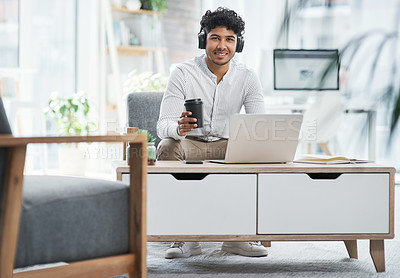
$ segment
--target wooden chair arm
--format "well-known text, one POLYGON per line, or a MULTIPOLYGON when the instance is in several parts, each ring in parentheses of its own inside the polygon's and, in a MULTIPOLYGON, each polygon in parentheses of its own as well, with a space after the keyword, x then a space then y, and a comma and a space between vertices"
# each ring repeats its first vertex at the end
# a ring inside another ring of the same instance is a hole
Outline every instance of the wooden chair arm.
POLYGON ((0 135, 0 147, 8 147, 26 145, 32 143, 70 143, 93 142, 147 142, 147 137, 143 134, 128 134, 126 135, 115 135, 93 136, 72 136, 50 137, 16 137, 9 135, 0 135))

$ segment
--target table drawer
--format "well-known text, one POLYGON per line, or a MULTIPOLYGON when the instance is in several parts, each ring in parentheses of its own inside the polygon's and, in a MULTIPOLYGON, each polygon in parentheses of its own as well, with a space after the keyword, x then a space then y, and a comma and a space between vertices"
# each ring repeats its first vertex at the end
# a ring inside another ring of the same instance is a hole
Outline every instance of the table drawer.
POLYGON ((174 174, 148 174, 148 189, 147 208, 148 216, 147 220, 148 235, 229 235, 256 234, 256 185, 257 181, 256 174, 174 174))
POLYGON ((339 174, 333 173, 301 174, 259 174, 258 189, 258 234, 326 234, 389 233, 389 173, 349 173, 339 174))

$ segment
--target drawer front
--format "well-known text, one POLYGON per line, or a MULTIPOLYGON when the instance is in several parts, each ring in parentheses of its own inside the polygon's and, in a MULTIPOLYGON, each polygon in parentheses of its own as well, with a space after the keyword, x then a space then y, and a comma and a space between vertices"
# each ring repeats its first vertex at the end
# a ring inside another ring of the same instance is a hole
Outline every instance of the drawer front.
POLYGON ((174 176, 170 174, 148 174, 147 223, 148 235, 227 235, 256 234, 256 174, 210 174, 202 177, 184 176, 174 176))
POLYGON ((315 176, 304 174, 259 174, 258 193, 258 234, 328 234, 389 233, 389 174, 383 173, 345 173, 335 177, 322 174, 315 176))

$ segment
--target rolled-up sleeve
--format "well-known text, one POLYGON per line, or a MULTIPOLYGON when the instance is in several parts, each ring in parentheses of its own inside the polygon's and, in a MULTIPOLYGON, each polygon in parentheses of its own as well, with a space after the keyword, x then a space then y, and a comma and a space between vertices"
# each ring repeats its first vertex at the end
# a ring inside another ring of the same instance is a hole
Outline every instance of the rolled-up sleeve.
POLYGON ((185 79, 183 71, 177 67, 171 74, 169 80, 166 91, 164 94, 160 109, 160 113, 159 118, 157 124, 157 135, 162 139, 168 138, 172 138, 177 140, 181 140, 185 138, 185 136, 179 136, 177 131, 178 127, 178 121, 181 114, 183 110, 183 106, 185 97, 185 79))

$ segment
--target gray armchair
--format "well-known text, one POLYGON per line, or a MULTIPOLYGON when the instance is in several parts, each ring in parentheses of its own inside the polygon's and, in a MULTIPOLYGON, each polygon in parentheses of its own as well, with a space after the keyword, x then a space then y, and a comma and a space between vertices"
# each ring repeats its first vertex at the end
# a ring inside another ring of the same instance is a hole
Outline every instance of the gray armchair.
POLYGON ((149 131, 151 135, 156 138, 155 146, 157 146, 161 139, 157 136, 156 127, 159 116, 160 111, 160 107, 163 96, 163 92, 136 92, 128 95, 127 100, 127 115, 128 127, 137 127, 141 129, 145 129, 149 131))
POLYGON ((143 135, 111 136, 33 137, 13 137, 6 116, 1 98, 0 99, 0 278, 24 277, 108 277, 128 273, 132 277, 146 277, 146 181, 147 161, 146 152, 147 138, 143 135), (94 142, 119 142, 130 142, 132 151, 130 156, 131 176, 130 186, 121 183, 84 178, 53 176, 23 176, 26 146, 30 143, 94 142), (54 263, 65 261, 64 265, 44 269, 30 270, 33 265, 54 263), (25 268, 23 272, 15 272, 14 268, 25 268), (145 153, 140 156, 134 156, 133 153, 145 153))

